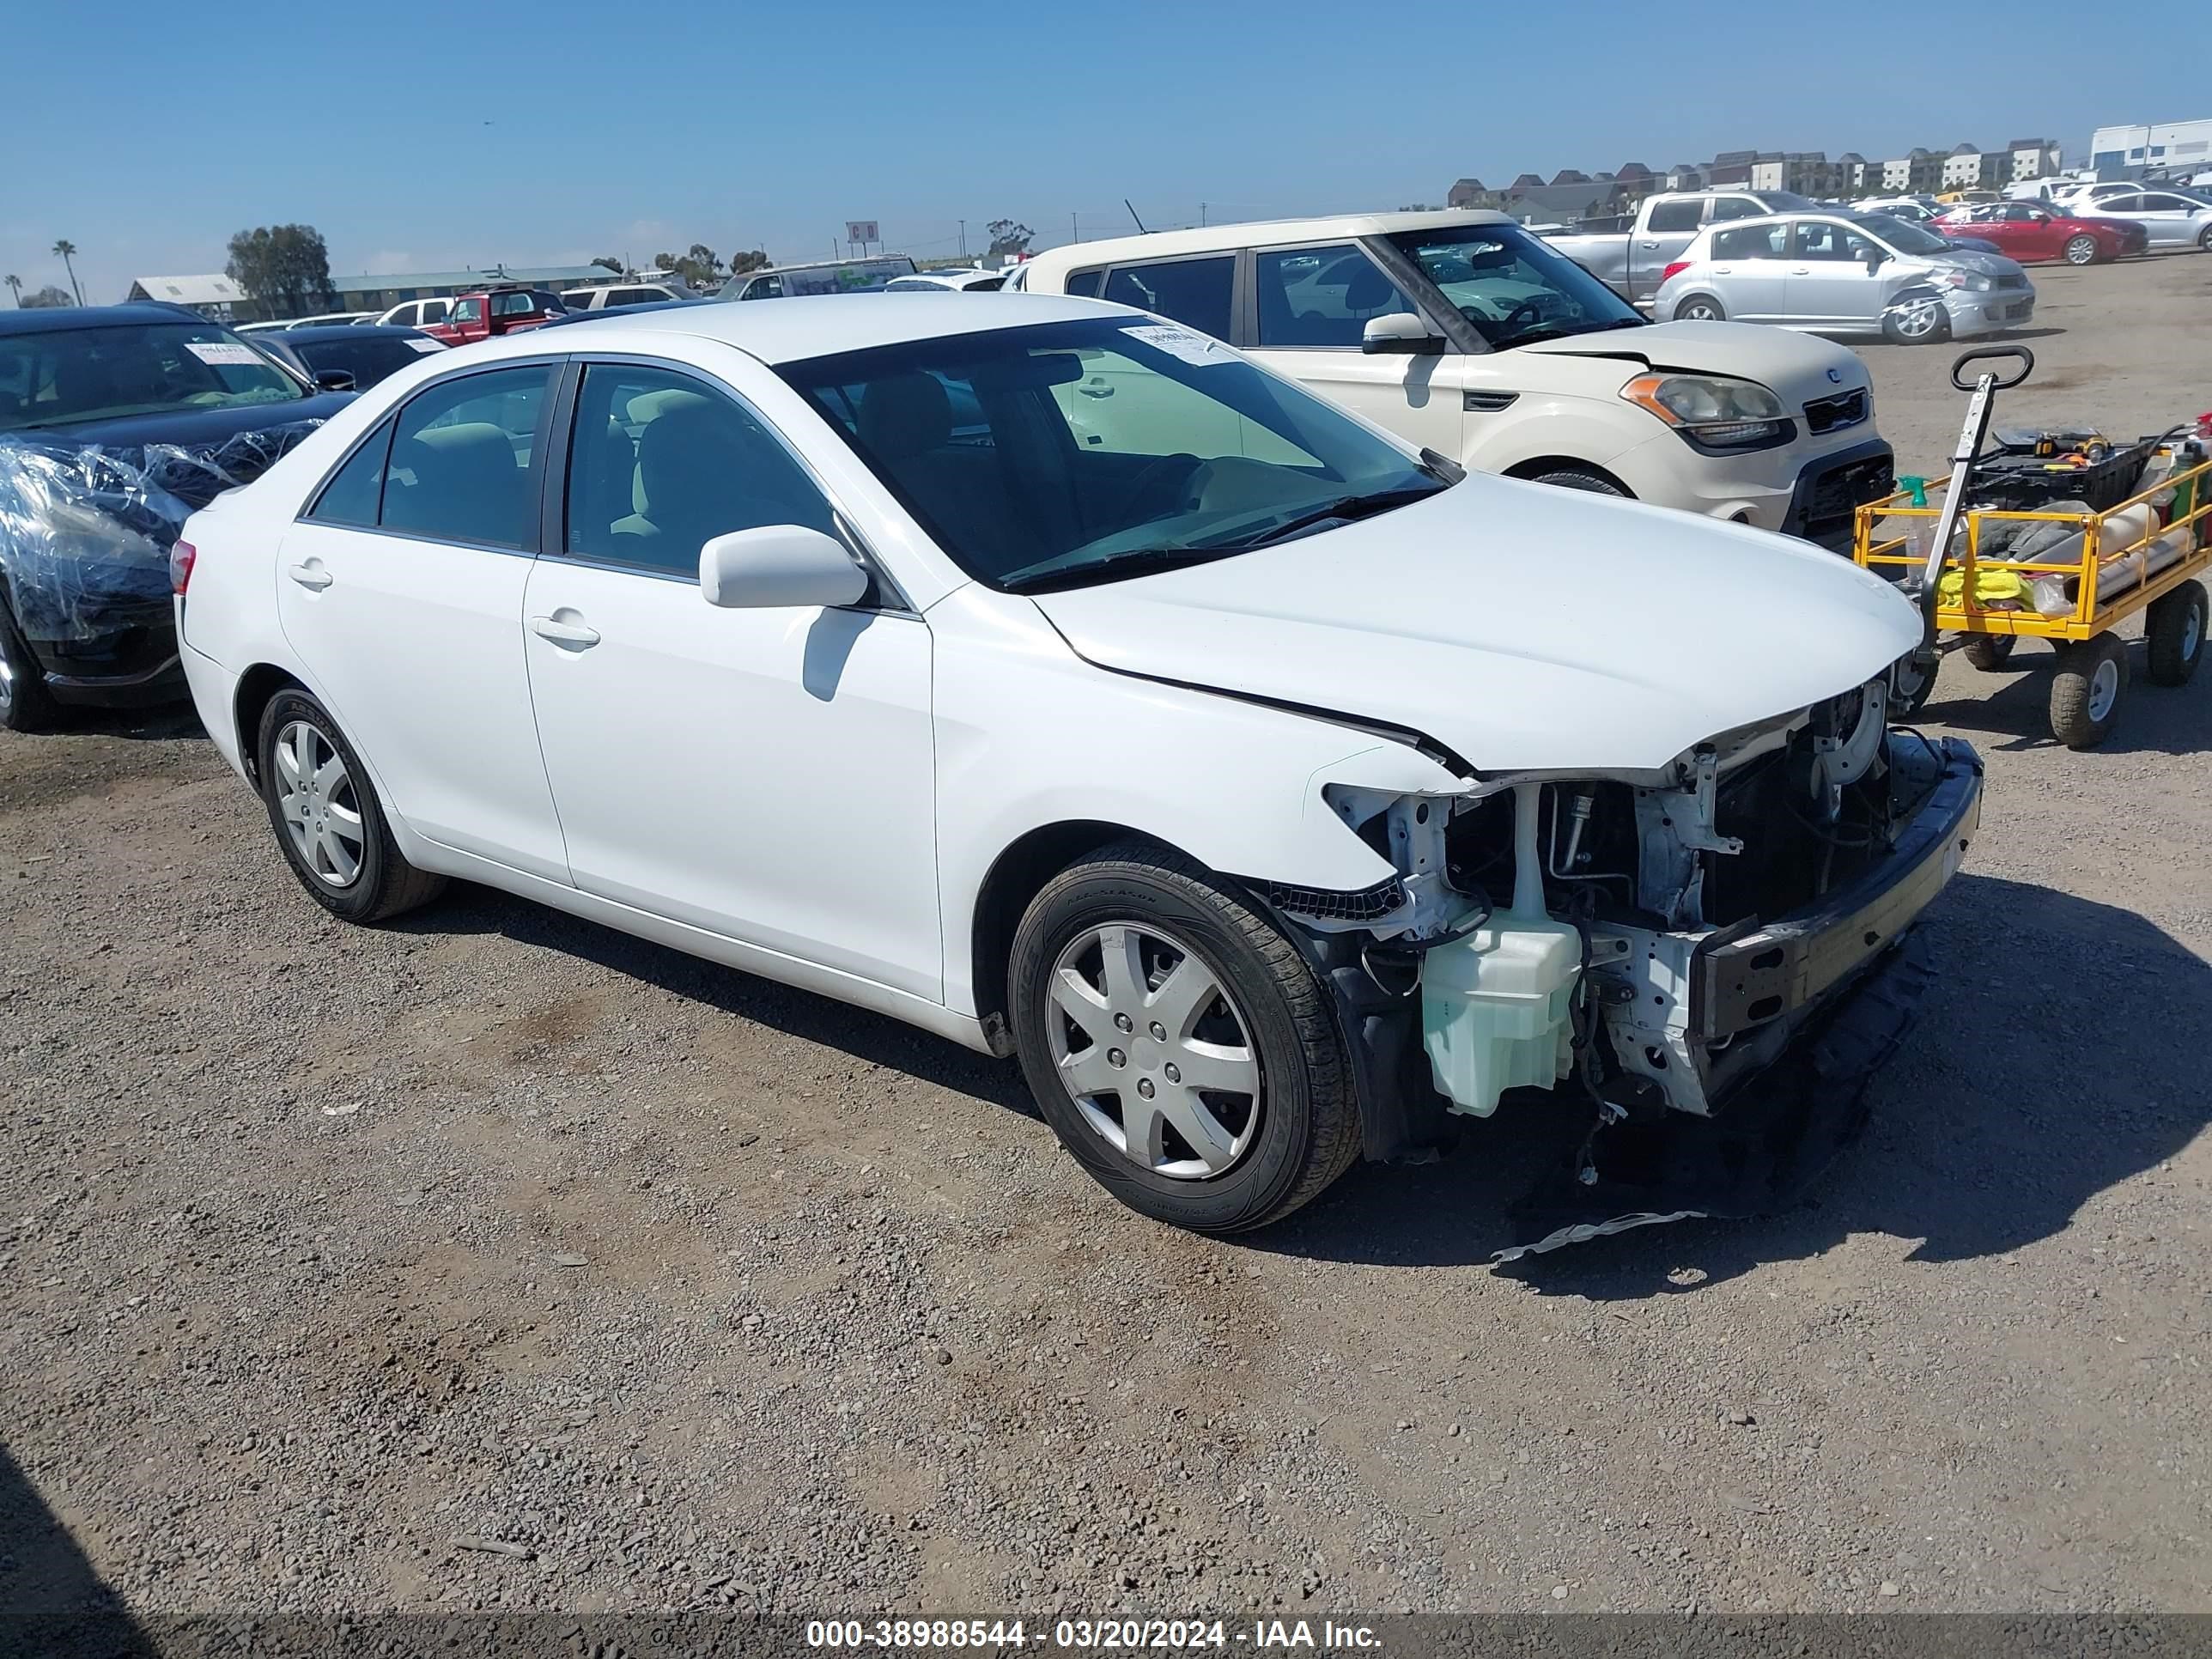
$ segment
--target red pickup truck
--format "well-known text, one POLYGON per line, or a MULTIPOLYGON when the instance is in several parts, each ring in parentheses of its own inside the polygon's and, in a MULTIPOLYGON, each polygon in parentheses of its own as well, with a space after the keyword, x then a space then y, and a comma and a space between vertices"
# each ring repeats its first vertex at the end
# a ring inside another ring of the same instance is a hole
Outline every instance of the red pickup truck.
POLYGON ((504 288, 456 296, 445 322, 424 325, 421 331, 453 347, 504 334, 537 328, 568 309, 559 298, 548 291, 518 288, 504 288))

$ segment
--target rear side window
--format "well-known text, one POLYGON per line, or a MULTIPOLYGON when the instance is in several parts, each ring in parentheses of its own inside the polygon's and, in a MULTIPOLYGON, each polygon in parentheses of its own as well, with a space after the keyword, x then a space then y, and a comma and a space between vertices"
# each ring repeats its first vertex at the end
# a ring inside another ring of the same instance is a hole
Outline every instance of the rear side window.
POLYGON ((439 323, 446 320, 448 311, 448 302, 443 300, 422 301, 421 323, 439 323))
POLYGON ((552 376, 550 366, 535 365, 466 376, 431 386, 411 399, 398 413, 380 517, 382 528, 424 538, 513 549, 533 548, 538 539, 537 433, 552 376))
POLYGON ((1784 258, 1787 226, 1781 223, 1715 231, 1711 243, 1711 258, 1717 260, 1762 259, 1784 258))
POLYGON ((1698 199, 1661 202, 1652 208, 1648 228, 1654 232, 1694 231, 1701 223, 1703 204, 1698 199))
POLYGON ((307 517, 314 522, 365 527, 376 526, 386 463, 395 422, 388 418, 354 453, 325 485, 307 517))
POLYGON ((1226 339, 1231 331, 1234 256, 1224 255, 1112 270, 1105 284, 1103 297, 1164 316, 1217 338, 1226 339))
POLYGON ((493 296, 492 314, 500 317, 527 315, 540 308, 537 297, 528 293, 507 293, 493 296))
POLYGON ((1770 210, 1764 204, 1746 198, 1724 198, 1715 202, 1712 217, 1716 222, 1764 216, 1770 210))

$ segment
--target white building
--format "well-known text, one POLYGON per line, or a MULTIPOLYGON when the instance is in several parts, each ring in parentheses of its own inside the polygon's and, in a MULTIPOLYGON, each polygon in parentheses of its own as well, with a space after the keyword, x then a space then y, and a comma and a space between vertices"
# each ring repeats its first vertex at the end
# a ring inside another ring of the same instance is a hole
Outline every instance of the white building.
POLYGON ((1908 156, 1888 160, 1881 164, 1881 184, 1883 190, 1890 194, 1923 193, 1934 191, 1942 178, 1946 158, 1916 146, 1908 156))
POLYGON ((1942 189, 1948 191, 1993 186, 2010 180, 2011 158, 2008 152, 1987 152, 1968 143, 1960 143, 1943 160, 1941 178, 1942 189))
POLYGON ((2212 166, 2212 118, 2186 121, 2101 127, 2095 131, 2091 141, 2091 161, 2101 179, 2132 178, 2146 168, 2199 169, 2212 166))
POLYGON ((2009 146, 2011 182, 2022 182, 2053 176, 2062 170, 2061 148, 2056 142, 2041 139, 2014 139, 2009 146))
POLYGON ((135 277, 124 301, 153 301, 188 307, 211 320, 228 321, 250 315, 251 300, 228 275, 219 274, 135 277))

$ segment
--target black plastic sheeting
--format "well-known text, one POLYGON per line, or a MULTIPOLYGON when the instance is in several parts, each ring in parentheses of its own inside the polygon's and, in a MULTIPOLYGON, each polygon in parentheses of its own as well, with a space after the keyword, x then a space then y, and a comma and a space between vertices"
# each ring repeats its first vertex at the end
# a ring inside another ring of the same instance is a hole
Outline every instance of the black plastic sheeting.
POLYGON ((223 491, 251 482, 322 423, 305 420, 243 432, 212 446, 76 447, 46 440, 0 439, 0 570, 18 626, 27 637, 51 641, 97 638, 123 616, 167 603, 170 592, 169 554, 188 515, 223 491))

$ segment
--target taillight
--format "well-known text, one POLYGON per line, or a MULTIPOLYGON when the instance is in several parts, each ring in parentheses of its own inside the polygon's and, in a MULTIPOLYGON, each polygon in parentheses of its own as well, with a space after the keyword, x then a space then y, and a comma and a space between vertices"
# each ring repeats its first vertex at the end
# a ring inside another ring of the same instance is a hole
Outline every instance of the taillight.
POLYGON ((173 594, 181 598, 186 593, 197 558, 197 550, 191 544, 179 540, 173 544, 169 555, 169 570, 173 594))
POLYGON ((1688 260, 1676 260, 1667 264, 1663 269, 1661 279, 1662 283, 1689 268, 1692 262, 1688 260))

